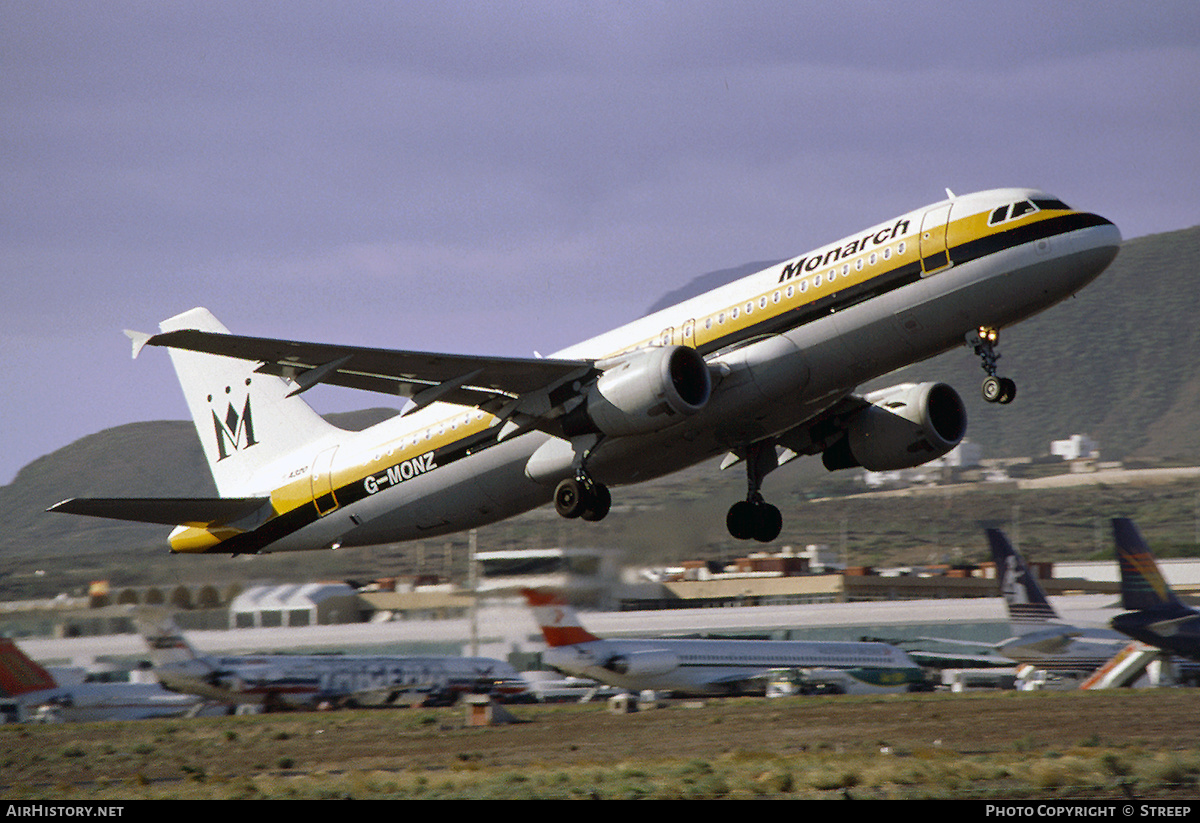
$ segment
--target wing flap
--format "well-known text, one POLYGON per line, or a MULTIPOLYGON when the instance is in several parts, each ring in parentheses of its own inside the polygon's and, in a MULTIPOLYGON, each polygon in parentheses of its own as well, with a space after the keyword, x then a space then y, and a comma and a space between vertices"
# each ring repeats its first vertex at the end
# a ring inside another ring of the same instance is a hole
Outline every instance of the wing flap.
POLYGON ((192 330, 180 330, 153 335, 144 343, 262 362, 257 371, 294 380, 304 389, 319 383, 409 397, 435 389, 437 398, 451 403, 482 407, 492 412, 516 397, 553 388, 571 379, 578 379, 592 370, 592 361, 537 358, 483 357, 298 342, 192 330))
POLYGON ((271 502, 269 497, 249 497, 245 498, 70 498, 52 506, 46 511, 173 526, 208 527, 230 523, 252 515, 271 502))

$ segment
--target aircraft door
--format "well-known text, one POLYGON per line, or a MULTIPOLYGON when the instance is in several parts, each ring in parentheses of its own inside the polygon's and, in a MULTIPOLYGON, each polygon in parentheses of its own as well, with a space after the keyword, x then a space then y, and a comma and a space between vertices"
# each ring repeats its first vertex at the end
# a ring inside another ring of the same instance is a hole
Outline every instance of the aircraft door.
POLYGON ((320 453, 314 461, 311 473, 312 495, 318 514, 323 516, 337 509, 339 505, 333 490, 332 469, 333 461, 337 448, 333 447, 320 453))
POLYGON ((947 239, 947 225, 952 204, 946 204, 930 210, 923 215, 920 239, 920 253, 923 277, 950 266, 948 254, 947 239))

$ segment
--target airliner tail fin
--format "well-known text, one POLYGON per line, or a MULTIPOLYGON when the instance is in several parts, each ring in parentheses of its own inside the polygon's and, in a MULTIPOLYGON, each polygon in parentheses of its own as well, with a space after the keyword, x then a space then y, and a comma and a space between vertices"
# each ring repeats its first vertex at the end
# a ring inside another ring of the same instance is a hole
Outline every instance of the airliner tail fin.
POLYGON ((574 609, 558 596, 546 591, 526 588, 522 591, 547 642, 550 647, 566 646, 597 641, 599 639, 583 628, 574 609))
POLYGON ((1058 616, 1039 584, 1022 557, 1011 544, 1004 532, 996 528, 986 528, 985 532, 989 541, 1001 589, 1014 631, 1018 633, 1026 633, 1058 620, 1058 616))
POLYGON ((1127 518, 1114 518, 1112 522, 1121 579, 1122 607, 1132 611, 1191 612, 1188 608, 1180 601, 1164 579, 1154 557, 1134 522, 1127 518))
MULTIPOLYGON (((219 492, 225 498, 252 495, 262 491, 254 481, 256 471, 296 450, 337 430, 295 394, 295 387, 282 378, 257 372, 254 362, 170 347, 169 352, 219 492)), ((161 331, 195 330, 228 334, 228 329, 205 308, 195 308, 160 323, 161 331)), ((138 348, 138 337, 134 337, 135 355, 138 348)))
POLYGON ((31 692, 41 691, 55 688, 57 684, 54 678, 47 670, 27 656, 10 638, 0 638, 0 689, 7 697, 14 697, 31 692))

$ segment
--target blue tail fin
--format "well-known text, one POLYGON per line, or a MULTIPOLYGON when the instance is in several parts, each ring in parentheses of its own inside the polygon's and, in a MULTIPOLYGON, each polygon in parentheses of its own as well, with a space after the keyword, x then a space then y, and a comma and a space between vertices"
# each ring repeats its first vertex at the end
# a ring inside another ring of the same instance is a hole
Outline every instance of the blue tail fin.
POLYGON ((1190 611, 1176 596, 1163 578, 1156 561, 1135 524, 1129 518, 1114 518, 1112 522, 1121 578, 1122 607, 1132 611, 1183 612, 1190 611))
POLYGON ((1014 548, 1001 530, 994 528, 985 528, 996 568, 996 572, 1014 630, 1021 634, 1021 628, 1030 629, 1058 619, 1058 615, 1049 603, 1043 590, 1021 556, 1014 548))

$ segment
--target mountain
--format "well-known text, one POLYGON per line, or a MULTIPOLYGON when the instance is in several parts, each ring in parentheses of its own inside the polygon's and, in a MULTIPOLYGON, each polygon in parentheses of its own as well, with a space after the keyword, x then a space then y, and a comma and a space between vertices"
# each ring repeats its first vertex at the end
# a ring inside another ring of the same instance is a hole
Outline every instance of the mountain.
MULTIPOLYGON (((1076 297, 1002 334, 1000 370, 1018 383, 1018 399, 1010 406, 983 403, 978 388, 983 376, 978 360, 966 346, 881 379, 878 386, 908 380, 941 380, 957 387, 969 407, 968 437, 982 448, 984 458, 1034 456, 1049 453, 1049 441, 1083 433, 1098 441, 1103 459, 1161 463, 1200 464, 1200 294, 1191 271, 1200 255, 1200 227, 1129 240, 1109 270, 1076 297)), ((67 496, 205 496, 215 494, 191 422, 162 421, 124 425, 87 437, 27 465, 9 486, 0 487, 0 550, 6 558, 39 556, 46 553, 111 551, 113 546, 163 545, 163 527, 44 514, 45 508, 67 496)), ((758 263, 704 275, 668 296, 671 303, 763 267, 758 263)), ((373 409, 356 416, 332 415, 331 420, 345 428, 362 428, 395 412, 373 409)))
MULTIPOLYGON (((217 495, 192 421, 156 421, 126 424, 90 435, 36 460, 21 469, 12 483, 0 488, 0 556, 10 559, 20 556, 32 557, 55 552, 84 554, 110 550, 114 546, 166 545, 164 526, 91 518, 46 514, 45 509, 67 497, 209 497, 217 495)), ((372 409, 326 416, 331 423, 345 429, 360 430, 395 415, 395 409, 372 409)))

